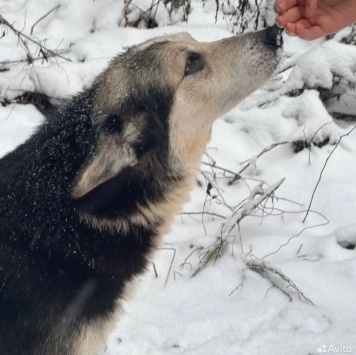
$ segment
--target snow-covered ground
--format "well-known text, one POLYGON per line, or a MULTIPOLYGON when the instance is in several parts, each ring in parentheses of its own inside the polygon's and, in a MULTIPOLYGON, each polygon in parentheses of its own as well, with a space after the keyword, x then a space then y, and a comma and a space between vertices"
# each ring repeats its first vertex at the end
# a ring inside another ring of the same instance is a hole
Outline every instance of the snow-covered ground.
MULTIPOLYGON (((315 86, 331 87, 333 74, 338 74, 350 82, 356 83, 356 47, 339 43, 340 34, 330 41, 319 40, 311 43, 285 37, 285 58, 281 68, 282 74, 215 123, 212 140, 197 178, 198 182, 184 214, 178 216, 162 250, 158 252, 148 272, 137 283, 136 291, 125 307, 125 311, 109 340, 105 355, 128 354, 261 355, 305 355, 323 353, 356 353, 356 190, 356 130, 347 135, 356 123, 341 121, 334 121, 321 102, 315 86), (271 198, 265 201, 249 216, 243 218, 237 227, 228 233, 238 216, 237 207, 248 199, 252 190, 263 181, 263 191, 283 178, 284 182, 271 198), (193 276, 220 236, 228 243, 203 269, 193 276), (293 141, 322 143, 328 137, 330 143, 320 148, 313 145, 295 154, 293 141), (227 170, 237 173, 248 163, 239 180, 229 184, 233 176, 227 170), (321 172, 322 177, 317 187, 308 217, 303 221, 321 172), (286 92, 306 88, 299 97, 286 97, 286 92), (282 143, 258 157, 258 153, 276 143, 282 143)), ((53 49, 64 49, 62 55, 72 60, 53 58, 47 61, 36 60, 32 66, 24 62, 0 65, 0 79, 0 98, 12 99, 23 90, 39 91, 55 98, 67 98, 87 87, 113 56, 129 46, 161 34, 187 31, 199 40, 209 41, 229 36, 229 22, 220 15, 215 25, 215 0, 193 0, 188 23, 181 22, 182 13, 175 12, 170 19, 162 4, 157 12, 158 29, 151 30, 117 27, 124 4, 118 0, 45 0, 0 0, 0 14, 15 27, 29 34, 34 23, 58 4, 62 5, 33 27, 33 37, 53 49)), ((27 138, 44 118, 33 105, 11 104, 0 108, 0 157, 10 151, 27 138)), ((0 39, 0 62, 26 59, 26 52, 13 34, 6 29, 6 35, 0 39)), ((335 107, 356 114, 355 91, 347 91, 335 107)), ((142 0, 135 3, 145 6, 152 1, 142 0)), ((28 43, 30 50, 34 52, 38 46, 28 43)))

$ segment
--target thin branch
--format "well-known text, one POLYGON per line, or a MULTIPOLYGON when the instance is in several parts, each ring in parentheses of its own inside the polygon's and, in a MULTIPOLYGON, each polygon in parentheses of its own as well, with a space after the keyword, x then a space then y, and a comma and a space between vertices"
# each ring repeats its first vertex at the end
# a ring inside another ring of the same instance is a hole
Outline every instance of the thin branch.
POLYGON ((122 16, 120 20, 119 21, 119 27, 121 26, 122 22, 124 19, 127 20, 128 9, 133 0, 128 0, 124 7, 122 11, 122 16))
POLYGON ((224 233, 225 229, 225 223, 222 224, 220 230, 220 235, 212 245, 204 249, 204 253, 202 254, 201 259, 197 267, 193 273, 192 277, 196 276, 210 261, 215 260, 219 257, 226 248, 228 244, 228 239, 232 231, 235 227, 240 225, 240 223, 245 217, 250 216, 257 207, 268 198, 271 197, 284 181, 286 179, 282 179, 275 184, 263 189, 262 183, 258 185, 251 191, 249 199, 245 203, 240 209, 239 211, 235 212, 231 218, 231 220, 234 219, 234 222, 227 233, 224 233))
POLYGON ((30 34, 32 35, 33 33, 34 28, 37 24, 48 16, 53 12, 61 7, 61 4, 58 4, 58 5, 54 7, 54 8, 49 11, 35 22, 31 28, 30 34))
POLYGON ((279 200, 288 202, 292 204, 297 205, 301 207, 305 206, 304 205, 304 204, 298 202, 290 199, 278 196, 275 196, 275 197, 277 201, 279 200))
POLYGON ((202 247, 196 247, 186 258, 182 264, 181 263, 180 268, 182 268, 186 265, 188 264, 192 269, 192 266, 190 262, 188 262, 188 260, 196 251, 201 250, 202 250, 202 247))
POLYGON ((216 165, 215 162, 213 163, 202 162, 202 164, 216 169, 219 170, 224 171, 222 172, 228 173, 234 176, 234 179, 237 180, 241 178, 241 176, 234 172, 230 170, 216 165))
MULTIPOLYGON (((256 156, 254 156, 247 160, 241 163, 242 164, 248 163, 240 170, 240 171, 235 174, 236 175, 240 177, 241 173, 245 171, 251 164, 251 161, 254 157, 256 160, 260 157, 273 149, 278 146, 283 145, 290 143, 291 142, 285 141, 280 142, 274 143, 269 146, 265 148, 256 156)), ((231 184, 238 179, 234 178, 228 183, 231 184)))
POLYGON ((304 224, 309 214, 309 211, 311 207, 316 191, 321 181, 323 173, 326 167, 329 160, 335 151, 338 147, 341 141, 344 137, 349 136, 356 128, 356 124, 350 131, 345 134, 341 135, 339 139, 335 146, 327 158, 322 169, 320 173, 319 178, 315 187, 313 191, 312 196, 310 200, 309 206, 308 206, 306 214, 303 220, 303 222, 304 224))
POLYGON ((231 211, 233 211, 233 208, 227 204, 221 191, 218 185, 215 182, 217 181, 213 181, 202 171, 200 171, 200 172, 206 180, 209 184, 210 182, 211 187, 215 188, 216 191, 223 202, 224 206, 230 210, 231 211))
POLYGON ((237 286, 230 292, 229 296, 232 296, 238 289, 242 287, 246 279, 246 272, 247 268, 246 267, 243 271, 242 269, 241 283, 237 286))
POLYGON ((249 200, 245 203, 241 210, 237 213, 236 222, 229 228, 228 236, 232 231, 241 221, 245 217, 249 215, 263 202, 267 199, 274 194, 274 193, 281 185, 285 181, 285 177, 275 184, 270 186, 263 191, 262 184, 257 185, 251 192, 249 200))
POLYGON ((264 278, 270 281, 272 285, 279 289, 280 291, 288 297, 289 301, 293 301, 293 295, 288 290, 288 288, 292 288, 295 292, 296 291, 300 299, 303 301, 315 305, 308 297, 306 297, 303 293, 296 285, 292 280, 280 271, 272 266, 267 264, 260 260, 255 261, 251 260, 246 262, 247 267, 252 271, 256 272, 264 278))
POLYGON ((317 129, 312 137, 309 142, 310 143, 312 143, 314 140, 318 132, 322 130, 324 127, 330 124, 334 123, 333 119, 332 121, 327 122, 322 125, 317 129))
POLYGON ((208 212, 202 211, 204 212, 183 212, 178 215, 184 216, 185 215, 189 216, 194 215, 206 215, 214 217, 218 217, 224 219, 226 219, 226 217, 222 215, 215 213, 208 212))
POLYGON ((158 275, 155 263, 153 262, 152 261, 153 271, 154 269, 155 278, 158 278, 158 275))
POLYGON ((287 241, 287 242, 279 246, 277 250, 266 255, 261 258, 264 259, 268 257, 278 253, 280 250, 289 245, 290 242, 294 239, 298 237, 305 231, 309 229, 312 229, 323 226, 327 225, 331 222, 325 216, 318 212, 314 211, 313 212, 321 216, 326 220, 324 221, 326 222, 311 226, 309 226, 304 228, 298 233, 290 237, 287 241))
MULTIPOLYGON (((57 57, 59 53, 60 54, 66 53, 69 51, 65 50, 61 50, 53 54, 49 54, 45 56, 35 57, 37 58, 32 58, 32 61, 43 60, 47 60, 48 58, 57 57)), ((14 64, 25 63, 23 62, 28 62, 28 58, 26 58, 26 59, 10 61, 0 61, 0 65, 3 66, 14 64)))
POLYGON ((172 267, 176 254, 176 250, 175 248, 171 248, 163 247, 165 248, 161 248, 161 250, 166 250, 173 251, 173 255, 170 265, 167 275, 165 282, 165 284, 167 284, 169 277, 172 267))
POLYGON ((26 41, 24 41, 24 39, 28 40, 30 42, 35 44, 40 48, 40 52, 42 52, 43 56, 46 57, 48 53, 53 56, 58 56, 58 57, 67 61, 71 62, 71 59, 65 57, 49 49, 37 41, 28 36, 14 28, 1 14, 0 16, 0 25, 4 25, 8 27, 15 35, 17 35, 22 44, 26 47, 26 41))
MULTIPOLYGON (((262 150, 256 157, 258 158, 262 156, 262 155, 278 146, 283 145, 290 143, 289 141, 284 141, 280 142, 274 143, 267 147, 262 150)), ((252 159, 250 158, 240 163, 240 164, 244 164, 249 162, 252 159)))

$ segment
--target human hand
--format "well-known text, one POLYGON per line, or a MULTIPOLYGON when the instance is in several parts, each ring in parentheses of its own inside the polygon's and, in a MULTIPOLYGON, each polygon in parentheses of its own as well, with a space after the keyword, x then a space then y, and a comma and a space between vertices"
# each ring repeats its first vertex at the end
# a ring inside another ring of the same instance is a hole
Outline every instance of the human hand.
POLYGON ((313 40, 335 32, 351 24, 356 21, 356 0, 276 0, 274 7, 275 11, 279 14, 276 19, 276 24, 280 27, 284 27, 287 33, 292 36, 297 36, 306 40, 313 40))

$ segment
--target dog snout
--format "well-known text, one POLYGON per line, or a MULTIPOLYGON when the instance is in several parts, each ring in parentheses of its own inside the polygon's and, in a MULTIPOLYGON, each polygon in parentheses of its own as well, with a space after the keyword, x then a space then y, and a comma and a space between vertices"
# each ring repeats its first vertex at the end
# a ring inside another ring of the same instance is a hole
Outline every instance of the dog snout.
POLYGON ((261 32, 262 38, 262 42, 267 46, 271 46, 277 48, 275 49, 282 47, 283 44, 282 31, 284 31, 275 25, 272 26, 267 28, 261 32))

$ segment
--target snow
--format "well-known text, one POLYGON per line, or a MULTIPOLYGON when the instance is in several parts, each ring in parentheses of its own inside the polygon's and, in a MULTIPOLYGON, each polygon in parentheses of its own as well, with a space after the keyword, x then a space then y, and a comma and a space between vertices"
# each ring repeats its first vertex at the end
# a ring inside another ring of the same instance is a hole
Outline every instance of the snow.
POLYGON ((35 130, 37 126, 39 126, 44 119, 43 115, 39 113, 35 107, 31 105, 23 105, 13 104, 5 107, 1 107, 0 112, 0 157, 1 157, 10 152, 17 146, 25 141, 35 130))
MULTIPOLYGON (((104 355, 125 354, 198 354, 284 355, 317 354, 320 346, 349 347, 356 353, 356 248, 356 202, 356 130, 344 137, 328 161, 315 194, 308 219, 302 223, 313 192, 326 161, 340 137, 352 129, 354 124, 332 119, 330 111, 341 111, 356 114, 355 92, 350 89, 342 93, 341 100, 326 109, 321 102, 315 86, 331 88, 333 73, 355 83, 356 47, 338 43, 342 35, 337 35, 334 40, 307 42, 285 36, 285 59, 280 68, 283 72, 235 109, 216 122, 204 162, 238 172, 249 162, 249 167, 241 174, 243 178, 229 185, 232 175, 203 164, 197 178, 202 184, 194 188, 191 201, 183 210, 187 213, 208 212, 215 215, 185 214, 177 217, 164 247, 157 253, 154 262, 158 277, 154 273, 153 263, 137 283, 135 293, 125 304, 125 311, 108 341, 104 355), (227 239, 227 245, 218 258, 192 277, 204 255, 221 235, 224 220, 216 215, 222 215, 229 221, 238 217, 230 210, 248 199, 252 190, 262 182, 264 191, 285 177, 284 182, 276 192, 273 200, 268 200, 263 211, 256 211, 254 216, 245 217, 227 239), (265 265, 287 276, 312 303, 304 301, 276 273, 271 276, 277 285, 247 267, 249 262, 265 265), (308 141, 310 148, 294 154, 293 141, 308 141), (304 92, 296 97, 287 97, 287 93, 304 88, 304 92), (259 153, 273 144, 284 142, 264 154, 258 157, 259 153), (277 286, 294 294, 292 302, 277 286), (324 142, 328 138, 330 143, 320 148, 310 144, 324 142), (213 183, 209 197, 206 193, 208 180, 213 183)), ((62 55, 72 61, 50 58, 48 62, 36 61, 31 66, 25 62, 4 65, 11 70, 0 74, 0 96, 11 99, 24 90, 37 90, 57 98, 67 98, 88 86, 113 56, 129 46, 163 34, 187 31, 198 40, 211 41, 231 35, 228 19, 219 15, 215 24, 215 0, 192 0, 192 11, 188 23, 180 22, 183 14, 178 11, 173 14, 174 26, 170 25, 169 13, 161 5, 157 12, 157 19, 161 27, 151 30, 118 27, 124 3, 116 0, 87 1, 51 0, 44 1, 2 0, 1 15, 29 35, 32 26, 41 16, 59 4, 59 8, 34 27, 34 35, 37 40, 46 40, 46 47, 65 50, 62 55)), ((0 108, 0 156, 5 155, 25 140, 45 118, 31 105, 13 104, 0 108)), ((26 59, 25 52, 12 35, 8 33, 0 41, 0 61, 26 59)), ((135 1, 142 8, 148 8, 150 1, 135 1)), ((37 46, 29 44, 30 49, 35 51, 37 46)))

